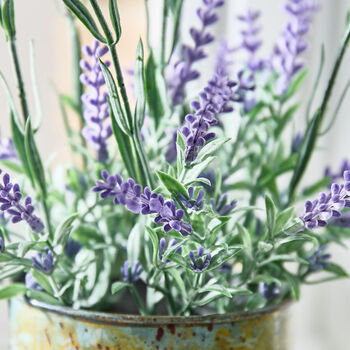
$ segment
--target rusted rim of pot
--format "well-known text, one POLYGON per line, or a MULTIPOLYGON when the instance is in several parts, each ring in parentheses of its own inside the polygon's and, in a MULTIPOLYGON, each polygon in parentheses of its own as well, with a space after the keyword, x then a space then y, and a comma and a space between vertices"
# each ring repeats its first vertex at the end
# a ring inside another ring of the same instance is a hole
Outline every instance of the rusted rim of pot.
POLYGON ((77 310, 67 307, 52 305, 34 300, 25 299, 23 301, 32 306, 45 311, 80 320, 93 323, 108 324, 122 326, 157 327, 161 325, 180 325, 183 327, 197 325, 201 326, 206 326, 214 324, 221 324, 234 322, 263 317, 264 315, 271 314, 278 311, 286 309, 291 304, 291 300, 287 300, 277 305, 270 306, 262 309, 251 311, 231 313, 221 314, 197 315, 189 316, 163 316, 151 315, 147 316, 123 314, 98 312, 86 310, 77 310))

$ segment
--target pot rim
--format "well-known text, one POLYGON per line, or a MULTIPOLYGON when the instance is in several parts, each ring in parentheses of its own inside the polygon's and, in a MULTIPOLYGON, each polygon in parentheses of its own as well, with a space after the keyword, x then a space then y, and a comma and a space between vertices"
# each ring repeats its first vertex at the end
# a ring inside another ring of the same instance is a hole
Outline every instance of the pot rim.
POLYGON ((69 307, 52 305, 32 299, 24 298, 16 298, 32 307, 40 309, 46 312, 55 313, 64 316, 92 323, 106 324, 122 326, 129 326, 131 325, 143 327, 158 327, 162 325, 180 325, 183 327, 196 325, 201 326, 207 326, 215 324, 220 324, 229 323, 262 317, 269 314, 288 308, 292 302, 291 300, 286 300, 279 304, 256 310, 221 314, 196 315, 186 316, 150 315, 144 316, 140 315, 120 314, 116 313, 96 312, 88 310, 75 310, 69 307))

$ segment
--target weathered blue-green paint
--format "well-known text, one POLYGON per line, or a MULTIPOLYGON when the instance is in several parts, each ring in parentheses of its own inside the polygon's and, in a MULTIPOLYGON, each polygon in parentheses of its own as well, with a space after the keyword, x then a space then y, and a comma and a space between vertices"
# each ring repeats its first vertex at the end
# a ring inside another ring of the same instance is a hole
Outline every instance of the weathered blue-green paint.
POLYGON ((280 350, 287 350, 287 314, 286 305, 249 313, 183 317, 159 316, 139 316, 97 313, 86 311, 77 311, 66 308, 56 307, 34 301, 30 304, 21 299, 14 299, 10 301, 11 345, 11 350, 83 350, 154 350, 280 350))

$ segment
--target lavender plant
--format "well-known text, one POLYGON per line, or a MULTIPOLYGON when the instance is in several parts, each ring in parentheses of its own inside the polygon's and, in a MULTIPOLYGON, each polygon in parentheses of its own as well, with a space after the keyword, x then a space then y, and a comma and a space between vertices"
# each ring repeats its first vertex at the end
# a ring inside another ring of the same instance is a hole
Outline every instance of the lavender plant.
POLYGON ((267 40, 257 22, 261 14, 252 8, 239 16, 231 15, 240 25, 240 46, 234 48, 227 40, 216 43, 212 31, 219 18, 217 10, 225 5, 223 0, 203 0, 197 12, 202 28, 191 27, 192 46, 184 44, 180 35, 182 0, 164 2, 160 48, 148 46, 149 55, 145 60, 142 42, 137 46, 134 73, 134 103, 130 103, 118 54, 121 25, 116 0, 110 0, 109 13, 104 13, 96 0, 90 0, 90 7, 77 0, 61 0, 68 11, 74 51, 72 77, 74 91, 72 96, 59 94, 62 114, 75 163, 54 169, 43 162, 37 142, 37 127, 30 111, 16 47, 15 0, 2 0, 1 5, 1 25, 16 66, 15 78, 19 87, 20 114, 5 79, 1 76, 9 97, 11 138, 0 140, 0 161, 6 172, 0 171, 0 280, 11 278, 17 282, 2 288, 0 296, 13 297, 21 294, 48 303, 86 309, 120 311, 122 296, 129 292, 134 299, 140 313, 183 315, 251 310, 300 297, 300 285, 347 277, 347 273, 333 261, 328 249, 334 243, 340 243, 349 237, 350 173, 348 162, 343 162, 339 173, 327 169, 323 177, 301 189, 300 183, 314 151, 340 67, 350 40, 350 31, 348 27, 320 106, 306 125, 298 125, 299 134, 292 136, 291 127, 302 101, 296 97, 306 76, 301 55, 307 48, 305 38, 318 5, 308 0, 285 0, 288 20, 277 43, 272 44, 273 54, 267 57, 261 55, 259 49, 267 40), (207 65, 211 78, 199 94, 191 91, 188 83, 203 74, 195 64, 207 57, 206 45, 220 45, 216 66, 207 65), (73 18, 85 26, 94 38, 92 46, 82 46, 73 18), (79 123, 72 123, 68 115, 71 108, 77 116, 79 123), (167 133, 169 122, 178 128, 174 136, 167 133), (236 123, 237 133, 234 137, 230 126, 236 123), (164 151, 169 139, 173 139, 172 147, 164 151), (285 262, 294 262, 296 268, 291 270, 285 262), (170 82, 168 72, 172 70, 176 76, 170 82), (241 62, 237 51, 246 53, 241 62), (90 146, 96 150, 96 157, 89 152, 90 146))

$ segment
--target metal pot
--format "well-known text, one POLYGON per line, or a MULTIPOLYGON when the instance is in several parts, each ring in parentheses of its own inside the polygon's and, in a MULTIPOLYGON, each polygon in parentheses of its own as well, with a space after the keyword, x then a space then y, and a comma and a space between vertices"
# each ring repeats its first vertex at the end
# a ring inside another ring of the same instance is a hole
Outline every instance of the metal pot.
POLYGON ((164 350, 262 350, 287 350, 287 327, 288 303, 251 312, 184 317, 178 316, 145 316, 101 313, 82 310, 75 310, 65 307, 59 307, 35 301, 27 301, 23 299, 11 299, 10 304, 11 342, 11 350, 100 350, 151 350, 155 349, 164 350))

